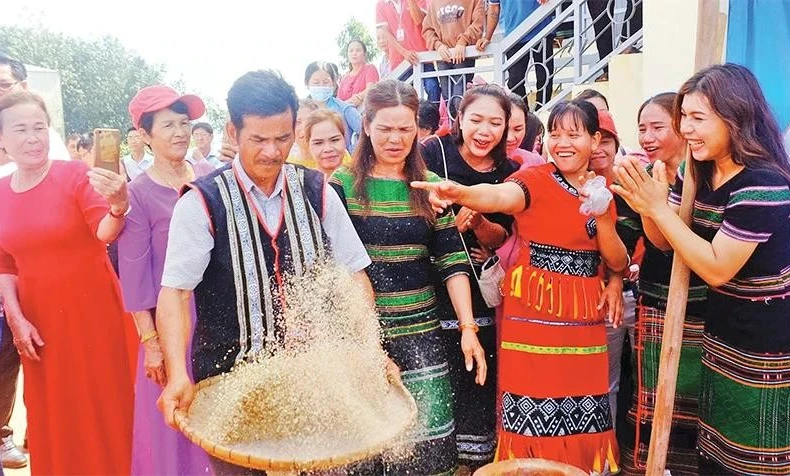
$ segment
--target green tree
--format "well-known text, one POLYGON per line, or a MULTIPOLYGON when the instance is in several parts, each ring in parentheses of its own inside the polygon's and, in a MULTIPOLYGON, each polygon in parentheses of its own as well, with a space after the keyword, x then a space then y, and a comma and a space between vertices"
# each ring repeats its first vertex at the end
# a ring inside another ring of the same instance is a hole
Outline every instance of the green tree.
POLYGON ((215 137, 224 133, 226 123, 229 119, 229 115, 225 104, 221 104, 210 97, 203 97, 206 107, 206 112, 204 118, 205 121, 211 124, 214 130, 215 137))
POLYGON ((336 39, 339 50, 339 55, 341 59, 341 70, 346 71, 350 68, 347 53, 347 49, 348 43, 352 40, 360 40, 365 44, 367 51, 366 58, 368 62, 372 62, 380 54, 376 41, 372 38, 365 25, 354 17, 351 17, 346 23, 336 39))
POLYGON ((138 90, 149 85, 161 83, 164 71, 163 66, 149 64, 143 58, 124 47, 118 39, 108 36, 88 41, 39 28, 0 26, 0 49, 28 64, 60 71, 63 100, 65 128, 67 132, 85 132, 97 127, 117 128, 123 131, 132 125, 128 111, 128 103, 138 90))

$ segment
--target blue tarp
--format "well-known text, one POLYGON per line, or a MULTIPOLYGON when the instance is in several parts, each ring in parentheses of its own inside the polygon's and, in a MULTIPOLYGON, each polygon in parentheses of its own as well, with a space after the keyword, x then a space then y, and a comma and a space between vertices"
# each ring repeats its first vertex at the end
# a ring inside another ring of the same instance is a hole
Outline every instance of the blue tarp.
POLYGON ((756 75, 783 131, 790 127, 790 0, 729 0, 728 30, 726 51, 727 61, 747 66, 756 75))

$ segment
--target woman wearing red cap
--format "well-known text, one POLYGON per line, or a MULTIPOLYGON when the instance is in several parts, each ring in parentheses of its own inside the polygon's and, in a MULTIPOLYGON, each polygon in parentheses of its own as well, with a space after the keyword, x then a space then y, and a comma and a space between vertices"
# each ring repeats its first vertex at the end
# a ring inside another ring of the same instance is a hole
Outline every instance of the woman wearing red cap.
POLYGON ((181 187, 195 179, 196 171, 186 159, 191 133, 190 121, 199 118, 205 111, 204 103, 199 97, 192 95, 180 95, 168 86, 151 86, 140 90, 130 102, 129 109, 134 124, 153 153, 153 164, 129 184, 131 211, 119 240, 119 260, 120 276, 126 309, 133 314, 140 337, 141 347, 137 360, 132 461, 132 475, 184 474, 206 474, 209 462, 206 454, 198 447, 192 444, 181 434, 167 427, 155 404, 167 379, 155 324, 155 309, 163 271, 170 221, 181 187))
POLYGON ((0 99, 0 145, 19 168, 14 174, 0 180, 0 287, 9 324, 24 370, 24 393, 27 410, 32 474, 123 474, 129 472, 132 430, 133 389, 132 369, 126 342, 133 329, 131 320, 124 313, 120 287, 106 252, 106 243, 113 241, 121 230, 130 210, 125 177, 102 169, 90 169, 81 161, 50 161, 48 128, 50 120, 43 100, 32 92, 8 93, 0 99))

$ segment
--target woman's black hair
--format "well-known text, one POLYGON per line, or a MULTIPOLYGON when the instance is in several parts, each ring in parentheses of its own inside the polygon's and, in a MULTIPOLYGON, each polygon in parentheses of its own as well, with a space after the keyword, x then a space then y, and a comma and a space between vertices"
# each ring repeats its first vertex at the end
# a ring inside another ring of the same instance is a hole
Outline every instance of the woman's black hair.
MULTIPOLYGON (((150 111, 152 112, 147 112, 142 115, 139 122, 141 128, 147 132, 150 136, 152 129, 153 121, 155 114, 160 111, 150 111)), ((161 110, 168 109, 179 114, 188 114, 188 108, 186 104, 181 101, 177 101, 166 108, 164 108, 161 110)))
POLYGON ((609 104, 607 98, 603 94, 598 91, 594 89, 586 89, 580 93, 575 99, 583 100, 587 100, 595 98, 601 99, 606 105, 607 109, 609 108, 609 104))
POLYGON ((349 41, 346 46, 346 55, 348 49, 352 43, 356 43, 360 44, 367 59, 367 56, 368 52, 367 47, 363 41, 355 38, 349 41))
POLYGON ((598 112, 594 105, 585 100, 577 98, 571 101, 561 102, 554 106, 548 120, 548 130, 551 132, 567 123, 568 119, 576 128, 583 127, 591 136, 599 131, 598 112))
POLYGON ((94 144, 93 133, 89 132, 90 133, 85 133, 81 135, 78 141, 76 146, 77 150, 82 149, 89 151, 92 150, 94 144))
POLYGON ((458 108, 458 114, 459 120, 455 121, 452 132, 455 139, 455 143, 460 147, 463 143, 463 134, 460 117, 465 113, 468 107, 482 97, 491 97, 498 103, 505 113, 505 131, 500 141, 493 149, 490 154, 496 167, 502 166, 507 160, 507 126, 510 120, 511 112, 511 102, 506 91, 501 87, 495 84, 484 84, 470 89, 465 93, 458 108))
POLYGON ((545 128, 539 117, 532 112, 528 112, 526 116, 526 130, 524 138, 521 145, 522 150, 534 151, 536 139, 540 136, 544 136, 545 128))
POLYGON ((422 99, 419 104, 418 119, 418 127, 424 129, 428 129, 432 135, 439 129, 440 123, 440 115, 438 107, 428 100, 422 99))
POLYGON ((310 79, 315 72, 321 70, 325 71, 330 77, 333 83, 333 84, 337 85, 338 81, 338 72, 336 67, 334 64, 321 61, 317 61, 309 64, 305 71, 304 81, 305 85, 309 84, 310 79))
MULTIPOLYGON (((674 128, 680 132, 683 113, 683 101, 685 96, 696 93, 705 97, 716 115, 724 122, 730 137, 730 151, 733 162, 751 169, 766 169, 781 176, 790 184, 790 159, 784 145, 780 129, 755 75, 746 67, 731 63, 710 66, 698 72, 683 84, 678 91, 673 112, 674 128)), ((712 188, 714 162, 691 160, 691 166, 700 187, 704 184, 712 188)))

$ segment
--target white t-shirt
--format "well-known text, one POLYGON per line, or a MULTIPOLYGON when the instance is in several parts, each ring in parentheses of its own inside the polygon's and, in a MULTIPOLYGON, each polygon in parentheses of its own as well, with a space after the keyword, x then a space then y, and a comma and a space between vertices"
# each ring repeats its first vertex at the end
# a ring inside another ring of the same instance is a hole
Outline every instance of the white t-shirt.
POLYGON ((146 171, 153 163, 154 157, 146 152, 145 151, 143 157, 140 162, 135 161, 131 156, 131 154, 125 156, 121 158, 123 165, 130 180, 134 180, 139 175, 146 171))

